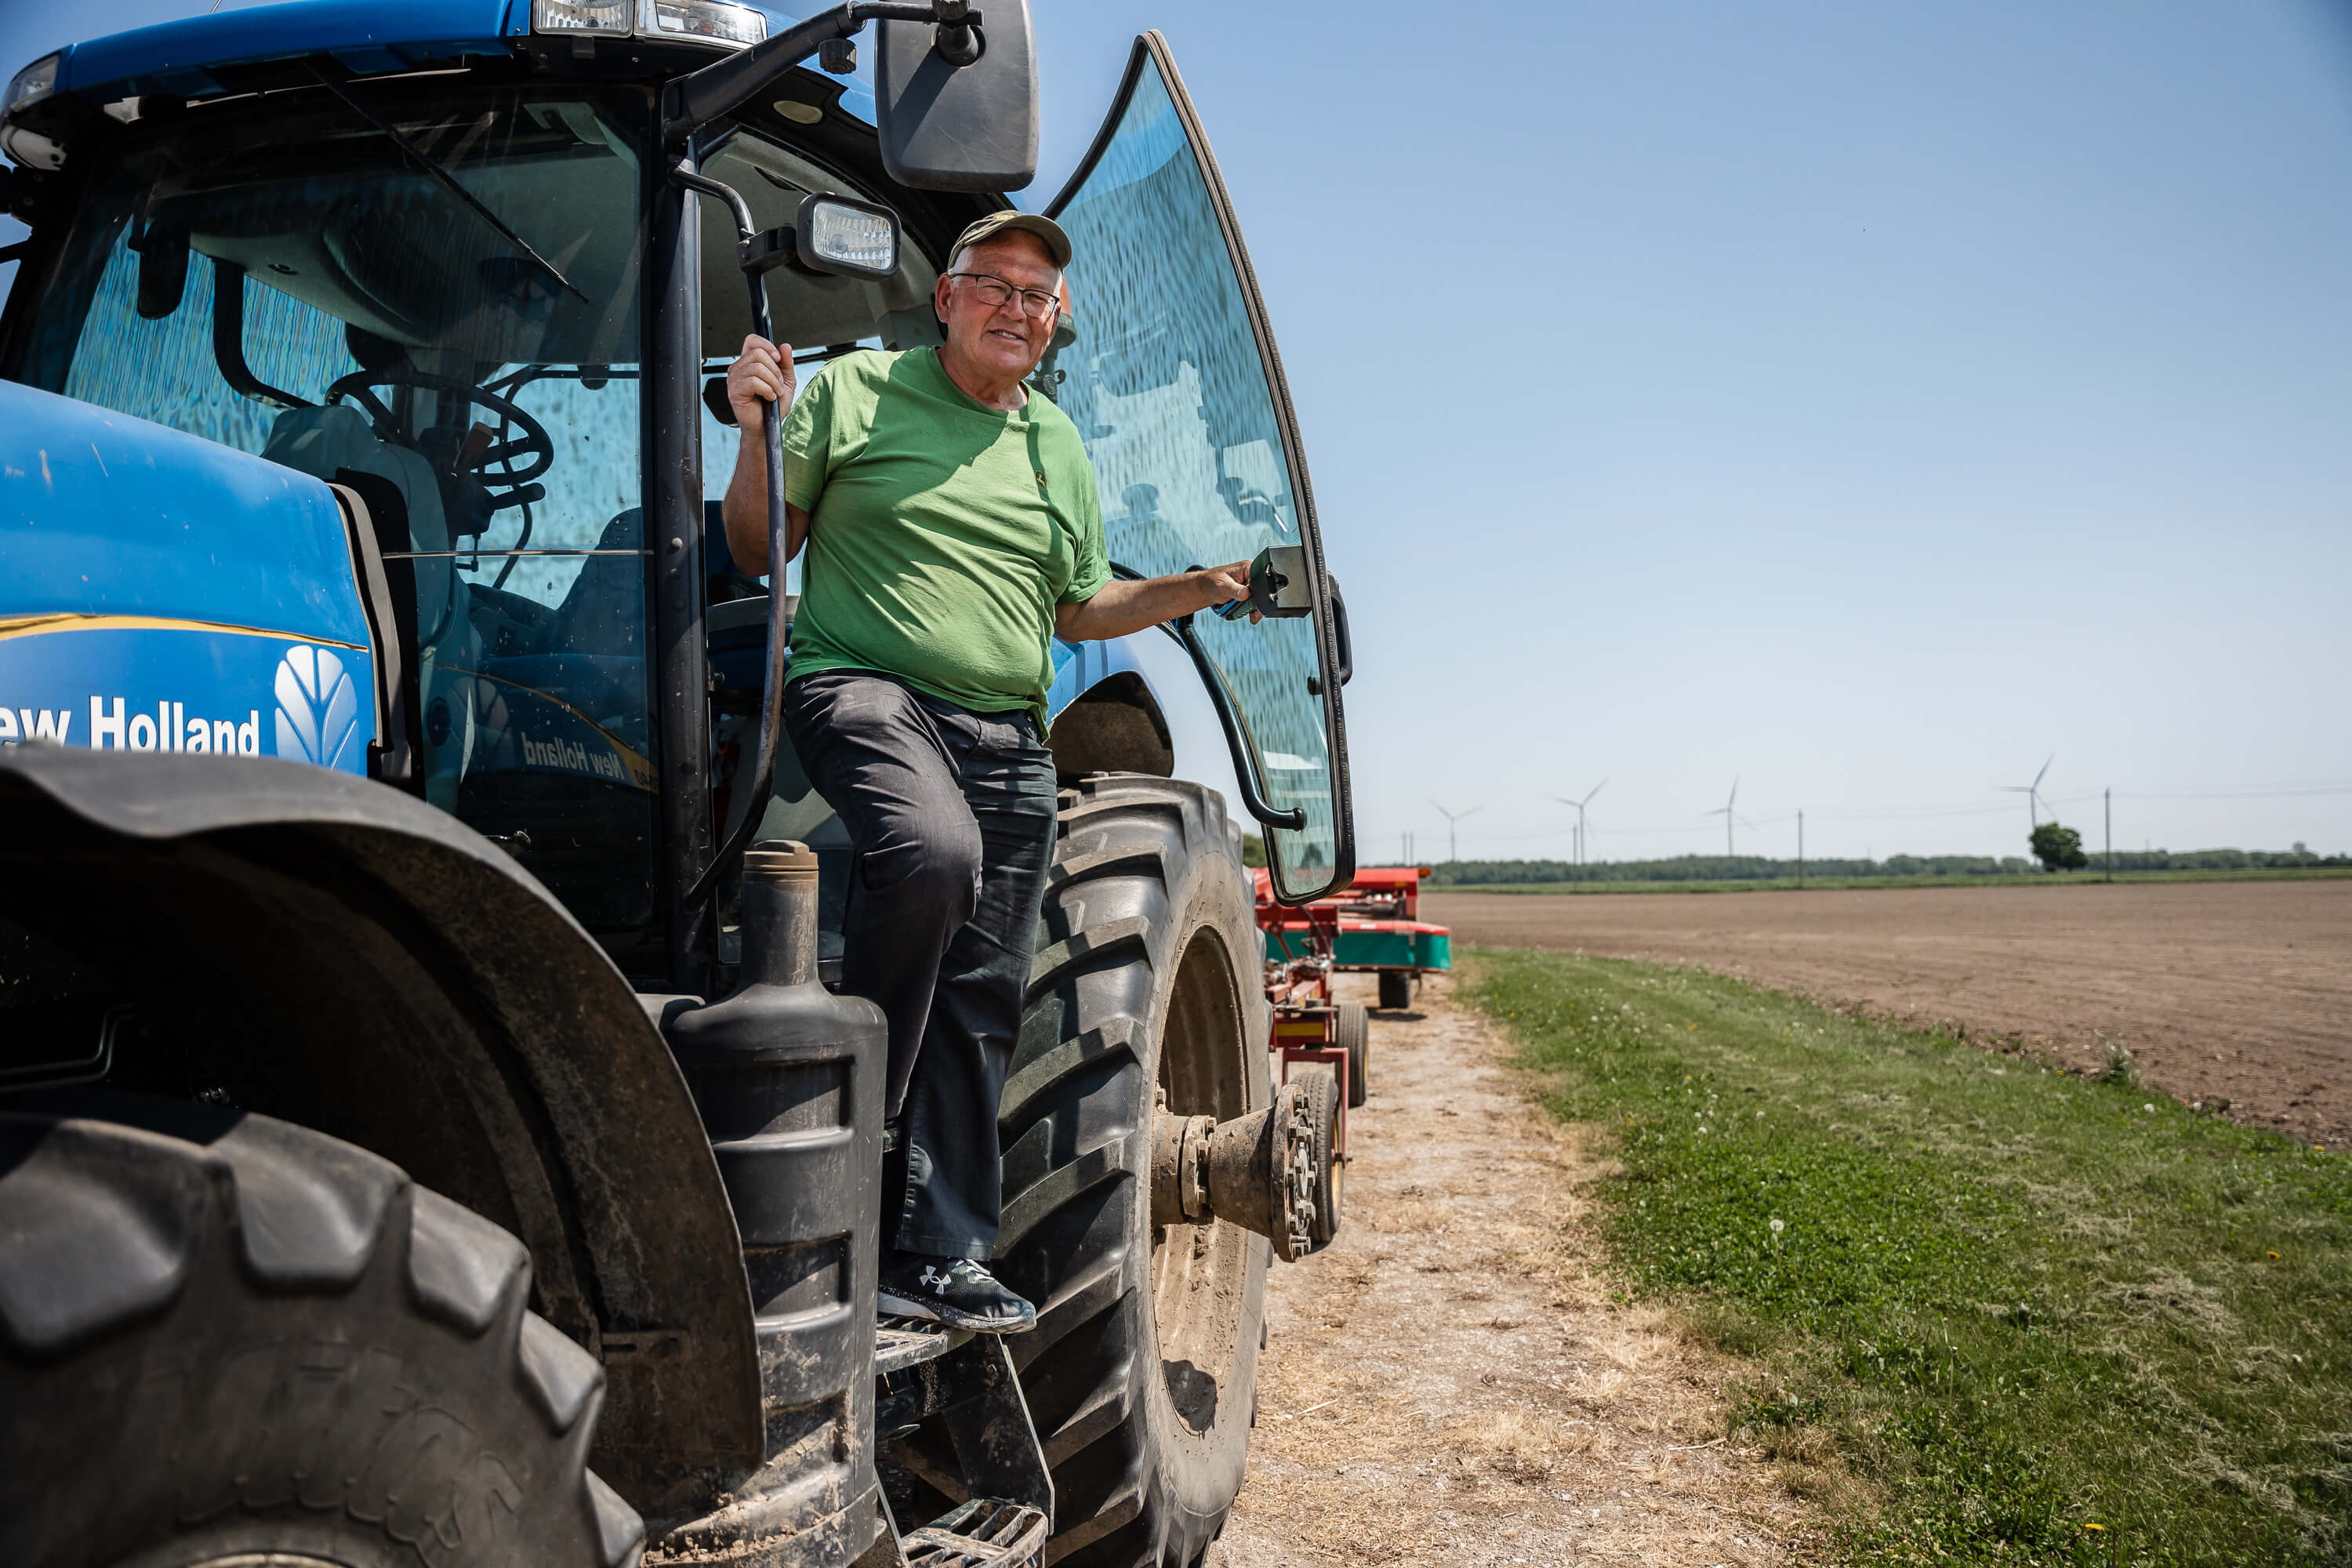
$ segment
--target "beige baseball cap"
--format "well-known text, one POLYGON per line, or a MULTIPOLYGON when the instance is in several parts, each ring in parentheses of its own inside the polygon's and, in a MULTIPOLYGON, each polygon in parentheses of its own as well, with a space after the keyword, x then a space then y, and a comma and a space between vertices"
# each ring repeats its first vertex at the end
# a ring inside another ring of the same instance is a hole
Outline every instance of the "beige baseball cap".
POLYGON ((1070 239, 1057 223, 1042 216, 1005 208, 987 215, 966 226, 950 248, 950 256, 1010 231, 1028 232, 1041 240, 1056 268, 1066 268, 1074 253, 1070 239))

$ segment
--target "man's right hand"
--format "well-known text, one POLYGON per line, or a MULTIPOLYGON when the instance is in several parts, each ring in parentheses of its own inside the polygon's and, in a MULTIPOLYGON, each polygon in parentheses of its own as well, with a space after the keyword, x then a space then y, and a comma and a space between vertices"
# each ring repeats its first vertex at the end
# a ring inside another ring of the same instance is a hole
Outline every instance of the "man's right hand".
POLYGON ((730 367, 727 375, 727 398, 740 427, 748 436, 762 432, 768 404, 788 408, 797 388, 790 344, 776 345, 754 334, 745 339, 738 357, 730 367))

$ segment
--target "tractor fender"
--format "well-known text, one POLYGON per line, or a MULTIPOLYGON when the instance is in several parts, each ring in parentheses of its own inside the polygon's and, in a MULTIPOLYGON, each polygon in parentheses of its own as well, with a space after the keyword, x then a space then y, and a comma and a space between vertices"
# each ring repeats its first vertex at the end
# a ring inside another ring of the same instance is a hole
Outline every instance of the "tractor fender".
POLYGON ((1169 722, 1135 645, 1144 633, 1104 642, 1072 644, 1057 640, 1052 645, 1056 674, 1048 694, 1049 744, 1055 754, 1056 773, 1067 779, 1100 772, 1135 772, 1166 778, 1174 773, 1174 750, 1169 722))
POLYGON ((763 1458, 755 1335, 739 1236, 697 1108, 656 1026, 608 955, 538 881, 494 845, 457 821, 390 787, 297 762, 22 746, 0 749, 0 915, 110 977, 150 1037, 184 1043, 227 1089, 206 1094, 362 1144, 521 1237, 532 1256, 535 1307, 604 1362, 610 1386, 592 1463, 651 1521, 689 1516, 763 1458))

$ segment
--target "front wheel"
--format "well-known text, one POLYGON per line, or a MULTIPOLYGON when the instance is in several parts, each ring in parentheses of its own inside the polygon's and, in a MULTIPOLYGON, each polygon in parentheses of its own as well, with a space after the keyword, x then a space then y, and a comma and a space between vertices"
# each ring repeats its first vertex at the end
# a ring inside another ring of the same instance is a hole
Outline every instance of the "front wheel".
POLYGON ((584 1467, 604 1388, 597 1362, 527 1307, 530 1260, 516 1238, 358 1148, 281 1121, 196 1105, 104 1095, 83 1115, 0 1113, 0 1562, 66 1568, 318 1562, 345 1568, 621 1568, 638 1560, 644 1531, 636 1513, 584 1467))

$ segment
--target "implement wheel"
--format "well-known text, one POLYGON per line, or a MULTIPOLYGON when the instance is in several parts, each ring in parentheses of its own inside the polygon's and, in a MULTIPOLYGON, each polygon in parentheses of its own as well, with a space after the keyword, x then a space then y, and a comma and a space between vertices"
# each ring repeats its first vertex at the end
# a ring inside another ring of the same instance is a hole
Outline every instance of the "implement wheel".
POLYGON ((1384 1010, 1402 1010, 1411 1005, 1415 977, 1408 971, 1381 970, 1378 973, 1378 1005, 1384 1010))
POLYGON ((1062 1564, 1190 1568, 1219 1532, 1243 1479, 1260 1346, 1269 1242, 1232 1224, 1150 1226, 1150 1158, 1155 1115, 1240 1117, 1270 1102, 1251 880, 1219 795, 1192 784, 1144 775, 1108 774, 1066 791, 1024 1025, 1001 1110, 1005 1196, 997 1270, 1040 1308, 1037 1330, 1007 1341, 1054 1476, 1056 1532, 1048 1558, 1062 1564))
POLYGON ((1318 1251, 1335 1238, 1343 1216, 1344 1166, 1338 1145, 1340 1115, 1339 1092, 1334 1072, 1322 1064, 1303 1064, 1294 1070, 1293 1081, 1305 1089, 1314 1136, 1313 1148, 1315 1215, 1308 1230, 1313 1250, 1318 1251))
POLYGON ((1335 1043, 1347 1052, 1348 1076, 1347 1102, 1350 1110, 1365 1105, 1369 1092, 1368 1072, 1370 1047, 1368 1012, 1360 1003, 1339 1004, 1335 1024, 1335 1043))
POLYGON ((66 1103, 100 1116, 0 1113, 0 1563, 45 1564, 331 1563, 354 1568, 482 1568, 527 1561, 569 1568, 619 1568, 638 1559, 644 1530, 635 1512, 584 1468, 604 1389, 597 1361, 527 1308, 530 1259, 515 1237, 358 1148, 278 1121, 211 1107, 110 1095, 66 1103))

